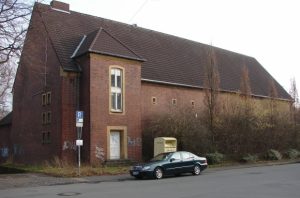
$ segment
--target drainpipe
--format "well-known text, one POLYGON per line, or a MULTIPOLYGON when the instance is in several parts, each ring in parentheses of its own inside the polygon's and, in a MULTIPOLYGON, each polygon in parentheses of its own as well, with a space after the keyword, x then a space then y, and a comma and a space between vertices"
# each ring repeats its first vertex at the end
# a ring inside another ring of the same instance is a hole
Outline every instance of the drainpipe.
MULTIPOLYGON (((78 61, 75 60, 75 63, 79 70, 79 71, 76 76, 76 111, 80 111, 80 74, 82 71, 81 67, 78 61)), ((76 127, 77 129, 77 139, 82 139, 82 128, 80 127, 76 127)))

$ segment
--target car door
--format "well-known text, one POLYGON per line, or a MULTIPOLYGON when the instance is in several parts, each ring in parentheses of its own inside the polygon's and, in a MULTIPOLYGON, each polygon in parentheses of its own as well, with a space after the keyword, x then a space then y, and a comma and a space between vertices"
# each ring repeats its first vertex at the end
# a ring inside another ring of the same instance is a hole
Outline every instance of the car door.
POLYGON ((167 174, 175 174, 180 172, 181 170, 181 162, 182 164, 181 154, 179 152, 175 152, 170 156, 169 161, 169 162, 164 165, 164 169, 166 170, 167 174))
POLYGON ((193 171, 194 163, 194 157, 191 153, 187 152, 181 152, 182 160, 182 172, 189 172, 193 171))

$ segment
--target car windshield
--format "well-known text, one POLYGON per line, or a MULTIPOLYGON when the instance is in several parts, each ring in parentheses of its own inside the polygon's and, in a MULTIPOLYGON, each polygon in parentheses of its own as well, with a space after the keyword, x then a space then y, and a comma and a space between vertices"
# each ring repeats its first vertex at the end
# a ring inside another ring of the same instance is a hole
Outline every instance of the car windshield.
POLYGON ((152 161, 159 161, 167 159, 170 154, 171 153, 162 153, 155 156, 155 157, 150 160, 150 161, 154 162, 152 161))

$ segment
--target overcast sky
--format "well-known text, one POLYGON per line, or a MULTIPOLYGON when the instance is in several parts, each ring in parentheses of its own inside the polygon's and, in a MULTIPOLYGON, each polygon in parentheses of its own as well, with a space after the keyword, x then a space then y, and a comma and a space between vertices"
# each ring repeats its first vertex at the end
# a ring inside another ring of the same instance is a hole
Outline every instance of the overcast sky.
POLYGON ((177 36, 207 44, 211 43, 215 46, 250 56, 255 57, 278 82, 289 92, 290 86, 290 78, 296 78, 298 90, 300 89, 300 73, 298 68, 300 68, 300 1, 298 0, 83 0, 59 0, 70 4, 70 9, 76 11, 101 17, 131 24, 137 24, 138 26, 177 36))

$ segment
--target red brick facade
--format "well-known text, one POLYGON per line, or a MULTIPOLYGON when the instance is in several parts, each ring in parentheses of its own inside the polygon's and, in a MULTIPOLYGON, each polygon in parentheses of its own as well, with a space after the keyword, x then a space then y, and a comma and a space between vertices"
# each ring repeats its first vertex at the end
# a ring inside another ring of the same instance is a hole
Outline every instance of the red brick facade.
MULTIPOLYGON (((84 16, 74 12, 69 12, 69 4, 53 1, 51 6, 35 6, 14 84, 13 112, 11 127, 0 127, 0 148, 8 146, 15 161, 26 163, 40 163, 44 161, 49 161, 56 157, 69 162, 75 162, 77 158, 75 114, 76 110, 84 111, 82 159, 86 163, 98 164, 111 159, 111 150, 110 140, 112 132, 120 133, 120 160, 128 159, 135 161, 142 161, 142 129, 143 123, 157 115, 167 112, 172 108, 178 108, 191 106, 198 109, 203 106, 204 91, 197 86, 178 86, 142 79, 142 67, 146 77, 156 79, 156 75, 166 81, 177 82, 166 78, 166 76, 171 78, 173 73, 162 72, 160 63, 172 71, 174 65, 183 63, 175 60, 172 53, 158 57, 167 59, 156 61, 154 54, 157 48, 163 48, 160 43, 164 41, 167 35, 156 33, 157 42, 152 42, 151 31, 139 29, 119 23, 112 23, 110 28, 107 21, 101 25, 106 29, 99 28, 99 23, 103 20, 95 21, 95 17, 88 18, 88 23, 93 24, 97 27, 85 32, 75 33, 81 28, 89 26, 78 19, 84 16), (111 68, 118 68, 122 73, 122 100, 123 108, 121 112, 111 112, 111 68), (150 56, 145 48, 144 54, 149 56, 148 63, 127 46, 118 38, 128 39, 133 42, 140 39, 141 43, 137 43, 130 45, 143 52, 145 46, 149 45, 150 56), (63 28, 64 39, 59 40, 57 34, 59 28, 63 28), (59 26, 58 19, 64 16, 64 24, 59 26), (49 101, 44 104, 43 97, 47 97, 50 93, 49 101), (132 37, 132 33, 141 35, 139 39, 132 37), (159 47, 151 47, 152 44, 159 44, 159 47), (45 9, 42 15, 39 8, 45 9), (115 32, 119 34, 119 38, 114 36, 115 32), (126 32, 126 28, 132 28, 126 32), (122 37, 128 33, 128 37, 122 37), (78 20, 80 24, 76 26, 78 20), (70 55, 71 50, 74 54, 70 55)), ((186 77, 179 72, 180 79, 184 83, 196 74, 186 77)), ((186 46, 186 40, 180 41, 176 36, 173 38, 171 47, 175 41, 186 46)))
POLYGON ((10 132, 11 134, 11 125, 2 125, 4 126, 0 126, 0 163, 4 162, 9 158, 9 154, 11 151, 10 132))
POLYGON ((170 111, 170 108, 174 107, 178 108, 187 107, 192 107, 196 108, 200 110, 199 108, 203 107, 204 92, 200 89, 194 88, 188 88, 171 85, 158 84, 146 82, 142 82, 142 119, 145 121, 152 118, 154 116, 161 114, 161 113, 170 111), (153 97, 157 98, 155 104, 153 102, 153 97), (172 100, 176 99, 176 104, 172 104, 172 100))
MULTIPOLYGON (((94 54, 90 54, 90 66, 88 70, 90 78, 90 82, 89 87, 84 87, 83 89, 90 89, 90 99, 89 103, 90 107, 90 132, 87 134, 90 134, 90 158, 92 163, 98 160, 97 156, 99 157, 97 153, 99 149, 104 151, 103 155, 105 159, 109 159, 108 138, 109 134, 109 130, 118 130, 123 127, 127 129, 127 137, 122 137, 128 140, 127 143, 127 154, 122 158, 128 158, 134 160, 141 160, 141 100, 140 102, 141 94, 141 62, 133 61, 94 54), (122 69, 124 74, 123 79, 124 84, 123 113, 111 113, 109 104, 110 96, 109 84, 110 80, 110 75, 109 70, 113 67, 118 67, 122 69)), ((86 72, 84 65, 83 67, 83 73, 86 72)))
POLYGON ((33 163, 48 160, 54 156, 60 156, 61 144, 60 145, 61 135, 60 129, 61 121, 61 93, 60 89, 61 85, 60 69, 60 65, 50 40, 45 30, 38 12, 33 12, 23 51, 16 77, 13 89, 13 112, 11 134, 12 150, 11 154, 17 162, 28 162, 33 163), (42 95, 51 91, 51 104, 45 105, 42 104, 42 95), (51 111, 49 122, 43 124, 43 113, 46 114, 51 111), (45 137, 49 139, 43 142, 43 132, 45 137))

